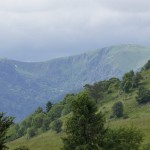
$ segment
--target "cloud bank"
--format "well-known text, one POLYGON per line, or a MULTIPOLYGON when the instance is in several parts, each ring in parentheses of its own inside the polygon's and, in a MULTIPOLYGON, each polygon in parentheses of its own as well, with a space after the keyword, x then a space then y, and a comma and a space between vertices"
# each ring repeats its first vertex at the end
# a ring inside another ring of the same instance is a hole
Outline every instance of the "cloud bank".
POLYGON ((150 1, 146 0, 77 0, 0 0, 0 57, 6 57, 8 58, 26 61, 40 61, 47 60, 52 58, 71 55, 95 49, 107 46, 119 44, 124 44, 128 43, 135 44, 150 46, 149 40, 150 38, 150 1))

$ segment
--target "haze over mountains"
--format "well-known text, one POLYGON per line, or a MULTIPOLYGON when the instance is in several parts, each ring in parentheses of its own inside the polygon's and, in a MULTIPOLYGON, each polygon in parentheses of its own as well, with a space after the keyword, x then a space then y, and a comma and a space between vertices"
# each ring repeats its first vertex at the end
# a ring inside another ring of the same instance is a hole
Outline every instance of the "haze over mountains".
POLYGON ((2 59, 0 61, 0 110, 5 112, 9 115, 15 116, 17 121, 21 120, 36 109, 36 107, 45 105, 45 103, 49 100, 56 102, 61 100, 65 94, 72 92, 76 92, 82 89, 83 86, 88 83, 93 83, 97 81, 104 80, 113 77, 117 77, 121 78, 124 73, 131 70, 139 70, 147 61, 150 57, 150 48, 134 45, 120 45, 101 49, 78 55, 50 60, 45 62, 21 62, 12 60, 2 59))

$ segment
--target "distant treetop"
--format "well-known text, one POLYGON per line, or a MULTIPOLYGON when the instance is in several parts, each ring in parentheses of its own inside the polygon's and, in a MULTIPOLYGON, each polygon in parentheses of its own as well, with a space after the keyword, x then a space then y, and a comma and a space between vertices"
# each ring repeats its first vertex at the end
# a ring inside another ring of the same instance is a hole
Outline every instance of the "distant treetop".
POLYGON ((144 65, 143 70, 149 70, 150 68, 150 60, 148 60, 148 62, 144 65))

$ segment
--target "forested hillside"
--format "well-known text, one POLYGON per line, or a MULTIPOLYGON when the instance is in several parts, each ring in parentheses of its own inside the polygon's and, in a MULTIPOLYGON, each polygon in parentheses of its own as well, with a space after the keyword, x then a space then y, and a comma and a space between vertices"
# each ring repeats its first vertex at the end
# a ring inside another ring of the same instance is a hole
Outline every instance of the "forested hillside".
MULTIPOLYGON (((91 85, 87 83, 84 87, 84 91, 87 92, 91 100, 96 103, 98 107, 98 111, 103 113, 106 118, 106 126, 107 126, 113 129, 117 129, 124 126, 125 127, 132 126, 136 127, 140 129, 144 135, 144 138, 141 147, 142 150, 149 150, 150 144, 150 90, 150 60, 145 66, 144 66, 140 72, 136 72, 132 71, 126 73, 121 80, 117 78, 112 78, 108 80, 97 82, 91 85)), ((34 150, 39 149, 49 150, 50 147, 53 150, 58 150, 63 146, 62 142, 60 138, 64 136, 64 129, 66 125, 66 121, 72 114, 72 102, 77 98, 79 94, 67 94, 61 102, 56 104, 52 106, 50 102, 45 103, 46 110, 45 108, 38 107, 35 112, 19 124, 13 125, 9 131, 9 135, 12 135, 9 140, 17 139, 7 144, 12 148, 12 149, 21 145, 25 145, 34 150)))
POLYGON ((68 93, 74 92, 74 93, 78 92, 82 89, 85 84, 91 84, 98 81, 108 79, 112 77, 117 77, 120 79, 125 72, 132 70, 139 70, 146 62, 150 57, 150 48, 134 45, 121 45, 119 46, 114 46, 86 53, 79 55, 69 57, 54 59, 49 61, 43 62, 22 62, 4 59, 0 59, 0 88, 1 86, 0 95, 0 110, 7 113, 8 115, 15 116, 17 121, 21 120, 31 113, 39 106, 44 106, 47 101, 49 100, 53 103, 60 101, 68 93))

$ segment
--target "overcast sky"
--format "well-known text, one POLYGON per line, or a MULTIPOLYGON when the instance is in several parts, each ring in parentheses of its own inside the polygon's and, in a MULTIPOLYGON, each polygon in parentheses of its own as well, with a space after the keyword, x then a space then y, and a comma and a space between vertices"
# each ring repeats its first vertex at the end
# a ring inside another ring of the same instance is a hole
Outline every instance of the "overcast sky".
POLYGON ((0 57, 2 57, 25 61, 40 61, 47 60, 58 57, 72 55, 108 46, 122 44, 134 44, 150 46, 150 0, 0 0, 0 57))

